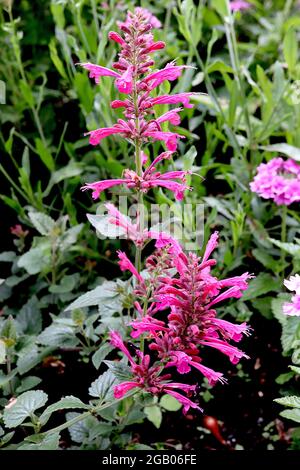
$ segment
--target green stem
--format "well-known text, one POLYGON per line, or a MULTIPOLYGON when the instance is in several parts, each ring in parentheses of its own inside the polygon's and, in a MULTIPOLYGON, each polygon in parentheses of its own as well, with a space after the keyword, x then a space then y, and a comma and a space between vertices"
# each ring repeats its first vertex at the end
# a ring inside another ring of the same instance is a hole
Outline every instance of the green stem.
MULTIPOLYGON (((282 212, 281 231, 281 242, 284 243, 286 242, 287 230, 287 207, 288 206, 284 205, 282 207, 282 212)), ((281 249, 281 256, 280 263, 281 271, 283 272, 283 276, 284 278, 285 262, 285 251, 282 247, 281 249)))
MULTIPOLYGON (((13 31, 12 41, 14 53, 21 77, 29 88, 29 84, 25 72, 21 58, 21 53, 19 45, 19 40, 17 35, 13 16, 12 11, 11 5, 8 10, 9 18, 12 25, 12 33, 13 31)), ((38 132, 43 143, 46 148, 47 146, 46 141, 42 127, 37 110, 34 106, 30 106, 38 132)))
MULTIPOLYGON (((101 404, 95 407, 90 410, 85 412, 62 424, 40 434, 43 436, 49 435, 60 432, 68 428, 90 416, 95 414, 102 410, 110 407, 116 403, 124 399, 125 397, 120 398, 122 399, 115 399, 114 402, 110 402, 103 404, 101 404)), ((135 394, 136 390, 126 395, 126 399, 127 398, 135 394)))
POLYGON ((231 62, 233 68, 235 73, 235 77, 238 84, 243 111, 244 116, 247 130, 247 135, 249 143, 249 147, 251 147, 252 139, 252 131, 250 119, 244 87, 243 77, 241 73, 241 68, 239 58, 236 36, 235 34, 233 17, 229 9, 229 16, 224 20, 225 30, 229 51, 231 62))
POLYGON ((241 148, 235 134, 229 125, 225 114, 222 108, 217 94, 214 88, 208 73, 206 71, 205 66, 200 56, 196 46, 193 43, 193 48, 195 57, 198 64, 201 70, 204 74, 204 79, 205 83, 208 93, 212 99, 224 123, 225 131, 232 145, 240 157, 243 158, 243 153, 242 155, 241 148))
MULTIPOLYGON (((12 371, 11 364, 11 356, 9 352, 7 355, 7 375, 10 375, 12 371)), ((9 387, 10 394, 13 396, 14 394, 14 390, 12 382, 12 379, 10 379, 8 383, 9 387)))

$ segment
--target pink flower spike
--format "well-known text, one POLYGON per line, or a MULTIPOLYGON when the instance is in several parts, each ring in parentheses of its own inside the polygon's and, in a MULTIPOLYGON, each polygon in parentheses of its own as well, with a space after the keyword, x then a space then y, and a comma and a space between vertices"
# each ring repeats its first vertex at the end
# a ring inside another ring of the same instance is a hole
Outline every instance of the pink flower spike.
MULTIPOLYGON (((146 24, 151 24, 149 25, 153 28, 161 28, 162 24, 161 23, 156 16, 151 13, 148 9, 141 7, 136 7, 133 14, 141 16, 144 20, 146 24)), ((129 14, 128 12, 128 14, 125 23, 122 23, 127 26, 131 24, 131 18, 129 14)))
POLYGON ((138 272, 132 263, 128 258, 126 254, 126 253, 123 252, 119 250, 116 252, 118 253, 119 261, 119 265, 122 271, 128 270, 138 279, 141 284, 144 284, 144 281, 142 277, 138 272))
POLYGON ((127 381, 120 384, 114 386, 114 396, 116 399, 120 399, 121 398, 130 390, 134 388, 139 387, 139 384, 135 382, 127 381))
POLYGON ((80 63, 77 65, 79 65, 86 69, 90 72, 89 75, 90 78, 94 78, 97 85, 98 83, 99 85, 99 79, 101 76, 105 76, 120 77, 119 73, 116 72, 105 67, 104 67, 90 63, 80 63))
POLYGON ((135 365, 135 363, 129 351, 126 347, 120 334, 116 331, 110 331, 110 343, 115 347, 122 351, 128 359, 131 364, 131 365, 135 365))
POLYGON ((122 179, 112 179, 110 180, 105 180, 97 182, 92 183, 88 183, 81 188, 81 190, 85 191, 86 190, 92 190, 92 197, 93 199, 97 199, 99 197, 100 193, 109 188, 117 185, 121 185, 126 183, 126 180, 122 179))
POLYGON ((162 95, 155 98, 151 98, 151 104, 152 106, 158 104, 158 105, 163 104, 175 104, 182 103, 182 105, 186 108, 193 108, 193 105, 189 102, 191 97, 196 94, 191 92, 189 93, 182 93, 171 95, 162 95))
POLYGON ((125 72, 123 73, 121 77, 117 78, 116 83, 117 89, 118 87, 119 92, 123 93, 128 94, 132 93, 133 87, 133 67, 129 66, 125 72))

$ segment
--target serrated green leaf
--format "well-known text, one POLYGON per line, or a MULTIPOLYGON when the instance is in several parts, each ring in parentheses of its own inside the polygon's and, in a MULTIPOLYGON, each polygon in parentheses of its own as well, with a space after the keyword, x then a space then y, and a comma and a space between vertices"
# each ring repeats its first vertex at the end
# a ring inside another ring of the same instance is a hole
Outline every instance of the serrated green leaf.
POLYGON ((269 239, 273 244, 286 252, 296 258, 300 258, 300 245, 298 244, 281 242, 281 241, 271 238, 269 238, 269 239))
POLYGON ((49 268, 51 261, 51 248, 49 240, 44 240, 39 243, 37 247, 32 248, 20 257, 18 261, 18 266, 23 268, 30 274, 37 274, 49 268))
POLYGON ((42 441, 38 443, 29 443, 25 442, 18 447, 18 450, 24 450, 22 451, 29 450, 57 450, 59 447, 60 434, 58 433, 54 433, 52 434, 46 435, 42 441))
POLYGON ((75 327, 66 324, 58 323, 54 323, 46 328, 37 338, 38 342, 46 346, 73 347, 78 346, 79 340, 75 335, 75 327))
POLYGON ((34 296, 22 307, 18 314, 16 318, 17 326, 21 330, 23 334, 32 335, 38 335, 42 328, 42 316, 39 307, 39 303, 38 299, 34 296))
POLYGON ((300 423, 300 409, 296 408, 295 409, 289 410, 285 410, 280 413, 280 417, 281 416, 288 419, 292 420, 298 423, 300 423))
POLYGON ((42 235, 48 235, 55 227, 55 222, 52 218, 45 214, 40 212, 29 212, 28 215, 33 225, 38 232, 42 235))
POLYGON ((155 427, 159 429, 162 421, 162 412, 160 407, 156 405, 152 405, 154 406, 149 406, 144 408, 144 412, 148 420, 153 423, 155 427))
POLYGON ((169 411, 178 411, 182 406, 179 401, 175 398, 167 394, 166 394, 162 396, 160 400, 160 406, 166 410, 169 411))
POLYGON ((88 409, 91 407, 90 406, 82 402, 79 398, 72 396, 67 396, 62 398, 57 402, 47 407, 42 414, 39 419, 42 424, 45 424, 48 420, 53 412, 66 409, 88 409))
POLYGON ((130 379, 132 379, 132 375, 130 367, 125 363, 121 361, 110 361, 107 360, 103 361, 109 368, 112 372, 114 376, 118 379, 122 381, 130 379))
POLYGON ((300 397, 298 396, 292 395, 294 396, 287 396, 280 398, 275 399, 274 401, 282 405, 287 406, 298 408, 300 408, 300 397))
POLYGON ((11 251, 6 251, 1 253, 0 254, 0 262, 13 262, 17 256, 15 252, 11 251))
POLYGON ((291 365, 290 364, 289 368, 298 375, 300 375, 300 367, 295 366, 291 365))
POLYGON ((276 143, 278 144, 274 144, 260 147, 262 149, 270 152, 274 152, 283 154, 295 160, 296 161, 300 161, 300 148, 290 145, 286 143, 276 143))
POLYGON ((113 397, 113 385, 116 384, 116 378, 113 373, 109 370, 105 372, 92 383, 89 389, 89 392, 90 396, 98 398, 102 401, 109 399, 113 397))
POLYGON ((90 291, 82 295, 68 306, 65 311, 91 306, 98 305, 102 303, 106 299, 111 299, 120 295, 116 291, 117 284, 113 281, 104 281, 101 285, 90 291))
POLYGON ((5 363, 6 359, 6 346, 5 342, 1 339, 0 340, 0 364, 1 364, 5 363))
POLYGON ((280 285, 280 281, 273 277, 267 273, 261 273, 254 279, 250 280, 248 288, 243 295, 243 299, 244 301, 248 300, 255 299, 260 296, 272 291, 276 291, 280 285))
POLYGON ((92 357, 92 361, 95 368, 98 370, 102 362, 107 356, 113 348, 109 343, 104 343, 104 344, 100 346, 98 350, 96 351, 92 357))
POLYGON ((24 378, 23 378, 21 383, 22 384, 18 386, 16 390, 17 394, 20 394, 31 389, 35 387, 42 382, 42 379, 38 377, 34 376, 28 376, 24 378))
POLYGON ((290 379, 294 377, 294 373, 292 372, 289 372, 281 374, 276 378, 275 382, 281 385, 288 382, 290 379))
POLYGON ((29 417, 33 415, 36 410, 45 405, 48 399, 48 395, 40 390, 35 391, 29 391, 22 394, 17 398, 15 403, 10 406, 9 408, 5 408, 3 415, 3 419, 6 427, 11 428, 17 427, 25 420, 29 417))

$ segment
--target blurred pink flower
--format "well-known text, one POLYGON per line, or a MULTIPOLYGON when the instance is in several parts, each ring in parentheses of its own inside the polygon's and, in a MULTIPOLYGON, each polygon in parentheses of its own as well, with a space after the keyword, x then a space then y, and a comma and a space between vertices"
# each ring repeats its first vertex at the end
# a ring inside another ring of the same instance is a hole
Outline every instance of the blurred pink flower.
POLYGON ((252 5, 249 2, 241 0, 236 0, 238 1, 231 1, 229 2, 230 6, 230 9, 233 11, 241 11, 249 9, 252 5))
POLYGON ((300 316, 300 275, 296 274, 295 276, 291 276, 289 279, 284 281, 284 285, 291 291, 295 291, 296 295, 295 295, 291 298, 291 302, 287 302, 283 304, 283 313, 288 316, 300 316))
POLYGON ((281 205, 289 205, 295 202, 300 202, 300 165, 291 159, 285 160, 279 157, 271 160, 267 163, 263 163, 258 166, 256 175, 250 185, 252 192, 255 192, 264 199, 273 199, 276 204, 281 205))

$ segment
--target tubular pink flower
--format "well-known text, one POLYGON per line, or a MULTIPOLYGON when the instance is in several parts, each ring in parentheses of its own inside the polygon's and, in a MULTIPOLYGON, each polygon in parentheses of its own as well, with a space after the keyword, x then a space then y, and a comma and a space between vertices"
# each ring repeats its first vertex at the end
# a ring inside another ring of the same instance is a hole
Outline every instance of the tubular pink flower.
POLYGON ((119 265, 122 271, 128 270, 137 278, 139 282, 143 284, 144 282, 142 277, 138 272, 132 263, 128 258, 126 254, 126 253, 123 252, 119 250, 116 252, 118 253, 119 261, 119 265))
POLYGON ((165 113, 156 119, 156 122, 161 123, 169 121, 171 124, 176 125, 180 124, 180 116, 177 114, 183 109, 181 108, 176 108, 174 109, 169 111, 165 113))
POLYGON ((120 399, 121 398, 130 390, 137 387, 139 387, 141 386, 137 383, 133 381, 126 381, 128 382, 123 382, 120 384, 114 386, 114 396, 116 399, 120 399))
POLYGON ((155 140, 164 141, 169 151, 173 152, 176 151, 177 147, 177 139, 181 138, 185 138, 185 137, 179 134, 171 132, 155 131, 147 131, 143 133, 145 137, 150 137, 154 139, 155 140))
POLYGON ((165 327, 165 323, 152 317, 147 315, 141 319, 132 321, 130 324, 134 329, 136 331, 132 331, 131 335, 134 339, 138 337, 142 334, 146 332, 151 333, 158 331, 167 331, 169 330, 165 327))
POLYGON ((99 85, 99 79, 101 76, 105 76, 120 77, 119 73, 116 72, 105 67, 104 67, 90 63, 79 63, 78 65, 82 66, 84 68, 90 72, 89 75, 90 78, 94 78, 97 85, 98 83, 99 85))
POLYGON ((247 280, 253 278, 251 277, 254 277, 247 272, 239 276, 237 276, 218 281, 218 286, 222 288, 225 287, 236 286, 240 289, 242 290, 246 290, 248 286, 247 281, 247 280))
POLYGON ((128 359, 131 364, 131 365, 135 365, 135 363, 130 353, 126 347, 120 334, 116 331, 110 331, 110 341, 113 346, 121 350, 125 355, 128 359))
POLYGON ((190 365, 191 365, 197 369, 207 378, 210 385, 213 386, 219 381, 219 382, 223 383, 223 384, 227 382, 222 373, 214 371, 214 370, 205 366, 200 363, 191 360, 190 365))
POLYGON ((122 46, 125 46, 126 44, 126 43, 122 37, 117 33, 113 31, 110 31, 108 35, 109 39, 110 39, 116 42, 122 46))
POLYGON ((81 188, 83 191, 88 190, 93 190, 92 195, 93 199, 97 199, 102 191, 103 191, 109 188, 117 185, 121 185, 126 183, 126 180, 122 179, 113 179, 109 180, 105 180, 97 182, 92 183, 88 183, 81 188))
POLYGON ((142 83, 149 84, 150 88, 150 90, 152 90, 157 87, 164 81, 173 81, 177 79, 181 74, 183 69, 187 68, 191 68, 193 67, 182 65, 183 66, 178 66, 171 63, 172 64, 167 64, 165 68, 149 74, 142 81, 142 83))
POLYGON ((89 141, 91 145, 97 145, 104 138, 110 135, 114 134, 121 133, 121 134, 126 132, 126 129, 123 128, 117 124, 112 127, 108 128, 102 128, 95 130, 89 132, 84 135, 90 135, 89 141))
POLYGON ((223 335, 234 341, 239 342, 242 338, 243 333, 247 336, 250 334, 249 327, 245 322, 241 324, 234 324, 225 320, 216 318, 215 317, 212 321, 213 324, 218 326, 222 331, 223 329, 223 335))
POLYGON ((157 50, 161 50, 161 49, 165 48, 165 43, 163 41, 159 41, 152 44, 146 49, 145 48, 144 53, 149 53, 153 52, 157 50))
POLYGON ((149 183, 151 188, 152 187, 159 187, 157 186, 163 187, 173 192, 177 200, 183 200, 184 196, 184 192, 191 189, 184 184, 175 182, 170 180, 165 180, 161 178, 157 178, 159 179, 154 179, 149 183))
POLYGON ((133 87, 133 67, 129 66, 125 72, 123 73, 121 77, 116 79, 116 85, 119 91, 119 92, 123 93, 128 94, 132 93, 133 87))
POLYGON ((204 411, 195 403, 191 401, 191 400, 177 392, 173 390, 171 390, 166 387, 165 387, 164 391, 168 394, 177 399, 183 406, 183 413, 186 415, 190 408, 197 409, 202 412, 204 411))
POLYGON ((202 258, 202 263, 206 262, 212 253, 218 245, 219 234, 217 231, 213 233, 209 239, 207 244, 206 247, 204 254, 202 258))
POLYGON ((162 95, 155 98, 151 98, 150 100, 151 106, 157 105, 168 104, 175 104, 182 103, 182 105, 186 108, 193 108, 193 105, 189 102, 191 98, 191 97, 196 94, 191 92, 189 93, 182 93, 171 95, 162 95))
POLYGON ((249 359, 249 358, 245 353, 234 346, 231 345, 225 342, 215 338, 208 338, 204 341, 200 341, 201 344, 212 347, 218 350, 229 357, 230 361, 234 364, 237 364, 240 360, 240 359, 244 357, 244 358, 249 359))
POLYGON ((241 290, 239 286, 233 286, 226 291, 222 293, 212 300, 208 306, 210 308, 211 306, 216 304, 229 298, 240 298, 242 295, 241 290))

